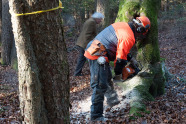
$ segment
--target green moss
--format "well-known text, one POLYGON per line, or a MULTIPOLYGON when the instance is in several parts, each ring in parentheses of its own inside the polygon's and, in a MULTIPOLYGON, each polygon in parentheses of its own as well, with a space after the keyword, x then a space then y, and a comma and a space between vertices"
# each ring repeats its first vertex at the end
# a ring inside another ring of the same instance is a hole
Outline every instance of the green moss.
POLYGON ((153 96, 155 96, 153 97, 157 96, 157 85, 154 83, 153 82, 149 89, 149 93, 153 96))
POLYGON ((143 48, 143 54, 140 55, 139 58, 145 58, 145 62, 153 64, 160 61, 160 55, 158 43, 158 30, 157 15, 156 2, 157 4, 156 0, 148 1, 150 0, 144 0, 141 2, 140 9, 140 15, 144 15, 148 17, 150 19, 151 23, 150 33, 146 36, 148 37, 143 40, 143 41, 138 43, 137 46, 138 49, 143 48))
POLYGON ((158 46, 156 49, 156 47, 157 45, 152 44, 154 43, 146 43, 143 41, 141 42, 140 42, 137 44, 138 50, 137 58, 142 62, 150 63, 153 64, 160 61, 160 54, 158 46))
POLYGON ((157 94, 154 95, 157 96, 164 94, 165 90, 164 87, 165 89, 165 78, 163 73, 162 66, 160 63, 156 63, 158 64, 154 65, 154 71, 155 73, 153 81, 155 84, 153 84, 157 86, 157 94))
POLYGON ((17 71, 18 71, 18 64, 17 59, 15 59, 12 64, 12 68, 17 71))
POLYGON ((137 58, 136 56, 137 60, 138 60, 142 63, 140 64, 144 64, 141 62, 144 62, 145 58, 144 60, 142 48, 138 46, 139 44, 138 42, 137 44, 138 49, 137 58))
POLYGON ((131 116, 130 115, 129 120, 135 120, 138 119, 134 116, 131 116))
MULTIPOLYGON (((154 98, 149 92, 150 85, 148 88, 146 85, 139 85, 135 87, 138 92, 139 92, 142 99, 151 101, 155 99, 154 98)), ((147 81, 147 83, 148 83, 148 82, 147 81)), ((149 81, 149 83, 150 83, 150 82, 149 81)))
POLYGON ((128 119, 133 120, 137 119, 137 117, 143 117, 145 112, 145 114, 151 114, 149 113, 151 112, 146 110, 146 106, 145 105, 138 102, 135 103, 136 105, 131 106, 129 114, 133 116, 129 116, 131 117, 128 119))
POLYGON ((122 22, 120 21, 128 22, 135 16, 133 15, 137 15, 140 6, 140 2, 138 0, 136 1, 131 1, 121 0, 120 3, 118 14, 117 19, 116 17, 116 22, 122 22))
POLYGON ((145 55, 147 62, 152 63, 152 64, 160 61, 160 54, 159 49, 157 49, 154 47, 158 45, 148 44, 147 44, 145 48, 146 48, 145 51, 146 49, 145 54, 145 55))
POLYGON ((166 58, 164 58, 160 57, 160 61, 163 62, 165 62, 166 58))
POLYGON ((6 65, 6 63, 2 60, 4 59, 0 58, 0 61, 2 65, 6 65))
POLYGON ((130 110, 129 114, 135 116, 141 117, 142 116, 140 112, 142 112, 146 110, 146 106, 145 105, 140 103, 141 102, 136 102, 134 103, 133 103, 130 109, 130 110))

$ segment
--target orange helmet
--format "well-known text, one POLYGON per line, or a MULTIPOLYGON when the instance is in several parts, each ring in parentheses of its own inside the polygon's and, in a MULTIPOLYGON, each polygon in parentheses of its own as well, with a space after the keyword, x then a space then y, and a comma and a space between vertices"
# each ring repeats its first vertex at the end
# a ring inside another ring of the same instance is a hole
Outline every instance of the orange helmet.
POLYGON ((148 28, 149 30, 150 28, 150 20, 145 16, 141 16, 136 18, 136 19, 140 20, 144 27, 147 27, 145 26, 149 25, 148 28))

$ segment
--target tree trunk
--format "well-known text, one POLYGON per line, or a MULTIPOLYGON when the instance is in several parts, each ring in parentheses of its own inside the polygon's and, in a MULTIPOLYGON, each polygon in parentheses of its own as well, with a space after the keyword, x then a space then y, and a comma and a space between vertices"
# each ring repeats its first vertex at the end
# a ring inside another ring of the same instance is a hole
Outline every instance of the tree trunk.
POLYGON ((108 11, 109 17, 109 24, 110 24, 114 23, 117 16, 118 11, 119 7, 119 0, 115 0, 113 1, 114 0, 109 0, 109 13, 108 11))
POLYGON ((161 0, 161 10, 167 12, 169 9, 169 0, 161 0))
MULTIPOLYGON (((0 2, 0 46, 1 48, 1 43, 2 43, 1 39, 2 29, 2 0, 0 2)), ((1 59, 1 55, 0 57, 1 59)), ((1 52, 1 49, 0 51, 1 52)), ((1 54, 2 53, 0 53, 0 54, 1 54)))
POLYGON ((96 0, 96 11, 102 13, 104 16, 105 17, 103 21, 102 20, 102 25, 101 23, 99 27, 101 30, 105 28, 103 27, 106 27, 111 24, 108 23, 110 22, 109 19, 109 6, 108 8, 109 4, 109 0, 96 0))
POLYGON ((17 54, 15 45, 15 41, 14 38, 11 44, 11 52, 10 56, 11 66, 12 67, 16 70, 18 69, 17 56, 17 54))
POLYGON ((9 4, 7 0, 2 0, 2 38, 1 36, 2 40, 2 49, 1 53, 2 59, 2 64, 8 65, 11 64, 11 50, 14 38, 12 30, 11 16, 9 12, 9 4))
POLYGON ((151 27, 150 32, 146 38, 142 41, 139 41, 136 46, 137 46, 137 57, 136 59, 141 63, 143 68, 138 75, 129 80, 126 81, 120 84, 125 88, 127 94, 126 94, 131 100, 130 104, 131 108, 131 114, 136 114, 136 111, 143 110, 144 110, 144 106, 143 101, 146 100, 153 100, 155 96, 162 95, 164 92, 164 87, 165 79, 160 60, 160 55, 158 43, 158 34, 157 15, 158 13, 156 5, 160 2, 156 0, 121 0, 118 15, 116 21, 126 21, 124 22, 132 21, 132 19, 138 16, 142 16, 142 15, 146 16, 150 19, 151 23, 151 27))
POLYGON ((30 15, 16 16, 15 17, 15 13, 28 13, 36 11, 46 10, 54 8, 60 4, 58 0, 49 1, 39 0, 10 0, 10 9, 12 16, 13 29, 18 59, 19 89, 20 107, 23 118, 22 122, 28 124, 62 124, 69 123, 69 76, 66 47, 64 40, 63 31, 60 14, 61 10, 57 10, 30 15))

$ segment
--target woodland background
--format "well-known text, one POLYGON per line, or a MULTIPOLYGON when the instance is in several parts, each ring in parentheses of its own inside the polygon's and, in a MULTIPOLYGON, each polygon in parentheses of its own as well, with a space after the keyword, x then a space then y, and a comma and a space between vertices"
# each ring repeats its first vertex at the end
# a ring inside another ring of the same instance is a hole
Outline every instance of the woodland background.
MULTIPOLYGON (((185 107, 186 99, 186 89, 185 91, 186 75, 185 73, 186 69, 186 65, 185 61, 186 55, 186 27, 185 29, 186 21, 186 5, 183 0, 162 0, 160 9, 159 14, 158 22, 159 34, 159 45, 161 58, 165 60, 165 64, 170 73, 171 77, 166 84, 166 93, 155 100, 146 103, 148 112, 142 113, 143 116, 140 116, 135 119, 129 114, 129 107, 126 103, 126 108, 121 108, 110 110, 106 110, 106 117, 108 117, 112 123, 180 123, 186 123, 186 111, 185 107)), ((62 0, 64 8, 62 11, 61 15, 63 18, 64 34, 68 52, 68 58, 70 73, 70 98, 72 107, 70 111, 71 123, 85 123, 85 117, 86 113, 81 112, 82 107, 81 103, 86 102, 88 97, 91 95, 91 90, 89 84, 90 76, 89 70, 88 63, 85 64, 83 71, 84 76, 80 77, 74 77, 73 74, 75 68, 78 52, 75 46, 75 43, 80 32, 83 24, 87 18, 89 18, 94 11, 97 7, 94 0, 62 0)), ((1 62, 0 71, 0 123, 20 123, 21 118, 20 113, 19 107, 18 90, 18 82, 17 75, 16 64, 8 65, 1 62)), ((100 32, 105 26, 106 26, 114 22, 117 14, 119 1, 117 0, 105 0, 107 7, 109 7, 109 11, 105 11, 107 12, 106 16, 109 16, 109 19, 102 24, 98 26, 100 32)), ((120 96, 124 98, 126 96, 120 96)), ((119 87, 117 90, 120 91, 119 87)))

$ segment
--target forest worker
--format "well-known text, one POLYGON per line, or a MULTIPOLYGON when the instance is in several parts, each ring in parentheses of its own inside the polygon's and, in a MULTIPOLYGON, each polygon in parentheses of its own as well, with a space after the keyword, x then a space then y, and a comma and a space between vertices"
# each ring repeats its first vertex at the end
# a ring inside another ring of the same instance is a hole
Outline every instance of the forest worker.
POLYGON ((135 44, 135 40, 137 37, 140 38, 144 38, 149 30, 150 28, 150 21, 147 17, 143 16, 140 17, 138 17, 131 22, 128 23, 124 22, 120 22, 114 23, 109 26, 106 28, 96 36, 93 40, 88 43, 84 56, 88 59, 90 67, 91 77, 91 87, 93 90, 92 99, 91 112, 90 116, 92 121, 104 121, 103 112, 103 108, 104 94, 107 98, 107 104, 112 106, 118 104, 118 98, 116 93, 113 88, 111 79, 112 77, 110 68, 109 63, 109 61, 114 61, 115 59, 115 66, 114 70, 115 74, 115 79, 121 79, 122 77, 122 70, 129 60, 130 61, 135 65, 138 63, 129 55, 130 50, 135 44))
POLYGON ((74 74, 74 76, 82 76, 82 69, 84 65, 85 61, 86 63, 86 58, 84 57, 84 53, 85 51, 84 50, 89 42, 97 35, 96 24, 99 24, 102 20, 104 17, 101 13, 95 12, 84 24, 81 32, 79 37, 78 38, 76 45, 77 45, 79 50, 79 54, 76 67, 74 74))

